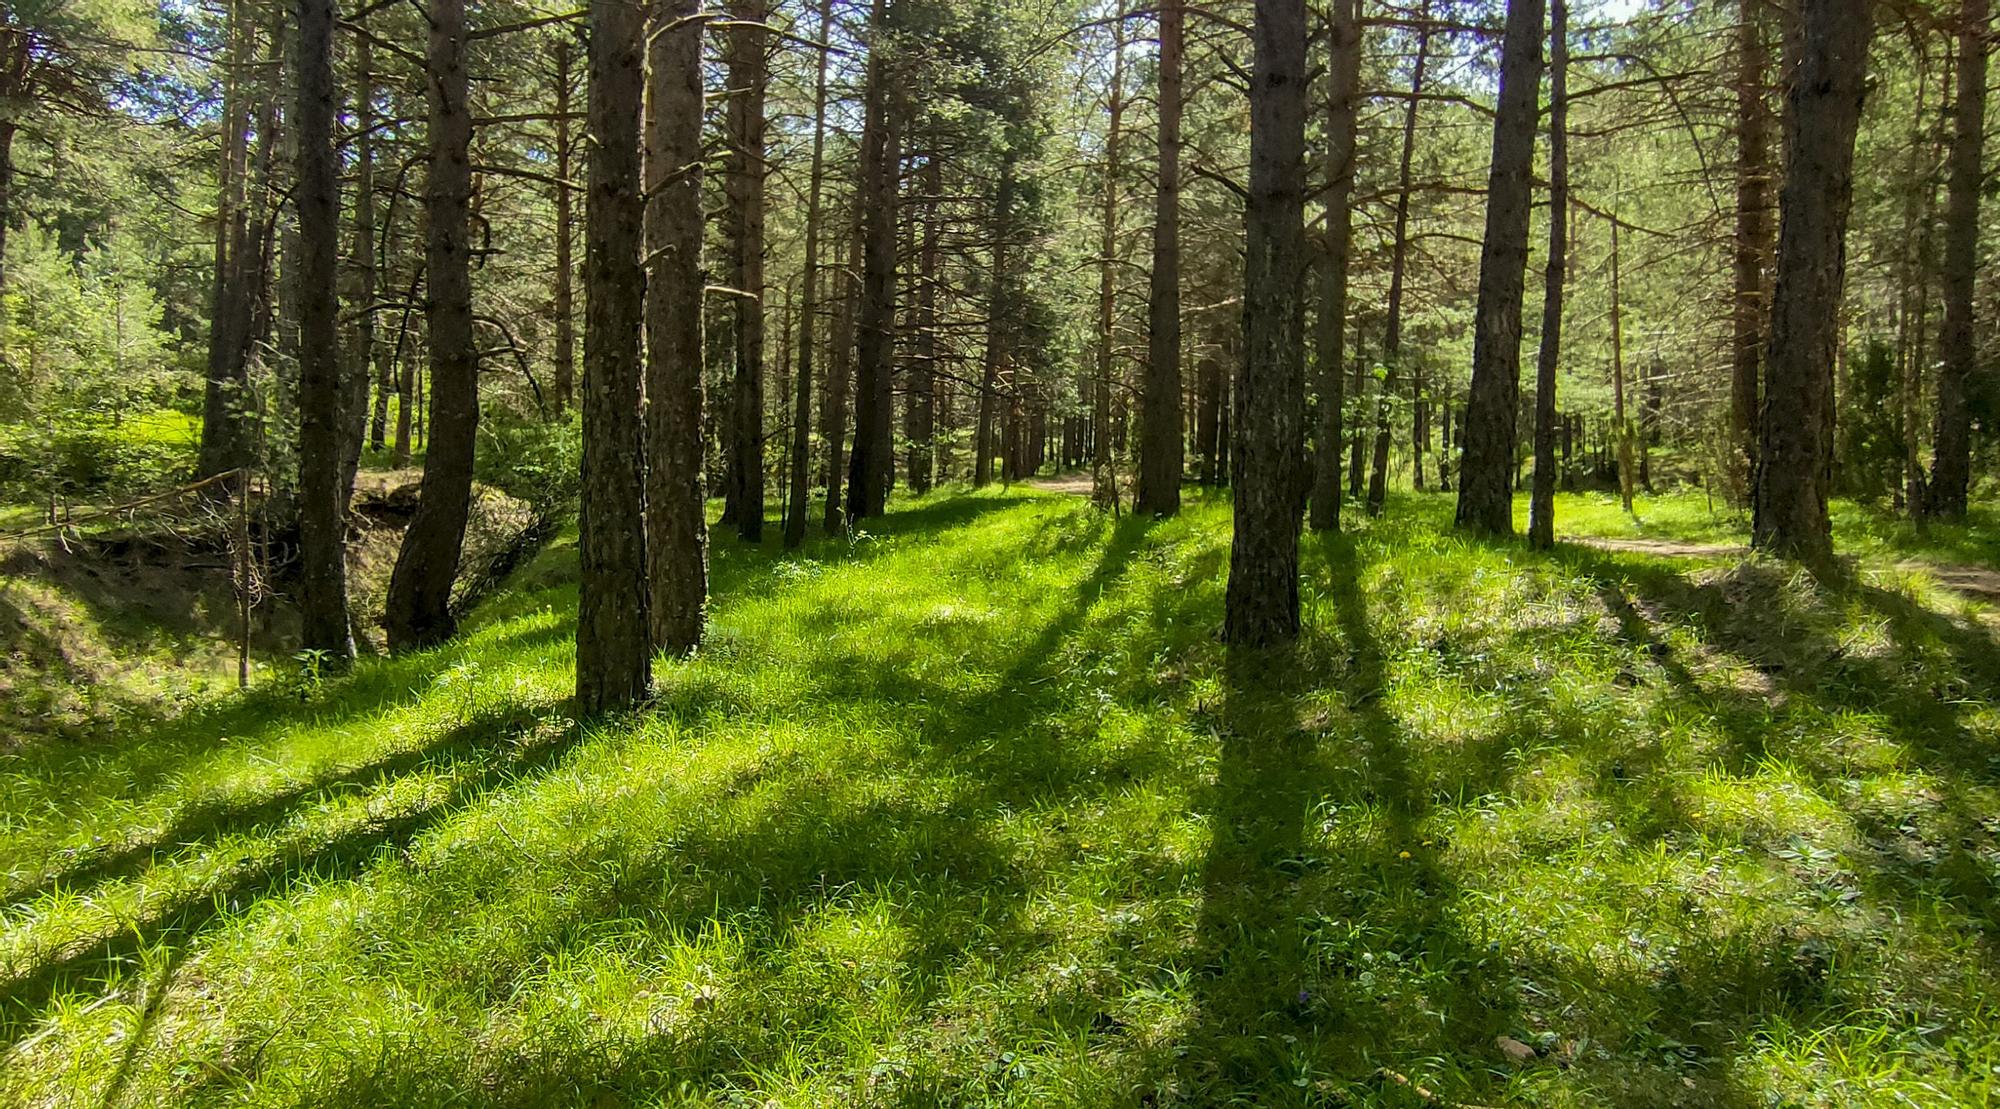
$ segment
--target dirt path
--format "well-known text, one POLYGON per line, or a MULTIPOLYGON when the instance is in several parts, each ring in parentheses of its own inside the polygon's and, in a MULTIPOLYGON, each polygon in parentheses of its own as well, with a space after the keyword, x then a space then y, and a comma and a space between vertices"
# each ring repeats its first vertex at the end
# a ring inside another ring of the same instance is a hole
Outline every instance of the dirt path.
POLYGON ((1037 489, 1086 497, 1093 496, 1094 488, 1092 475, 1086 472, 1078 472, 1042 478, 1030 479, 1024 483, 1037 489))
POLYGON ((1679 541, 1638 538, 1632 539, 1568 536, 1563 536, 1560 541, 1614 552, 1647 554, 1665 557, 1740 557, 1749 554, 1749 547, 1741 545, 1692 543, 1679 541))
MULTIPOLYGON (((1637 538, 1625 539, 1566 536, 1563 541, 1608 551, 1647 554, 1664 557, 1704 557, 1733 558, 1747 555, 1750 549, 1742 545, 1689 543, 1671 540, 1637 538)), ((1927 572, 1943 586, 1977 600, 2000 605, 2000 571, 1976 566, 1934 563, 1909 558, 1894 564, 1897 570, 1927 572)))

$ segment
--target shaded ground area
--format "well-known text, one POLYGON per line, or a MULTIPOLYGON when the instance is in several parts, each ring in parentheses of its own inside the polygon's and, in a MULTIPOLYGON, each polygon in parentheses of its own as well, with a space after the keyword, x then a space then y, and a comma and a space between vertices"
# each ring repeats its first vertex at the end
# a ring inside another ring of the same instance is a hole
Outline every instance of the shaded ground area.
MULTIPOLYGON (((228 513, 182 504, 169 513, 110 521, 81 531, 0 542, 0 749, 49 737, 84 739, 109 731, 146 731, 168 717, 235 688, 242 627, 238 604, 235 520, 228 513)), ((381 645, 379 617, 404 529, 415 510, 418 471, 364 471, 358 477, 349 540, 349 595, 364 651, 381 645)), ((459 594, 469 604, 494 587, 554 526, 516 498, 482 485, 475 488, 459 594)), ((260 677, 292 668, 299 625, 288 595, 295 544, 290 535, 253 531, 250 545, 255 599, 250 626, 251 666, 260 677)))
POLYGON ((1044 491, 1084 497, 1088 498, 1094 494, 1093 476, 1086 472, 1077 472, 1032 479, 1025 483, 1032 487, 1044 491))
POLYGON ((694 661, 664 665, 653 711, 593 729, 569 722, 574 546, 559 540, 482 609, 462 643, 161 724, 142 741, 0 755, 0 1104, 786 1105, 1807 1105, 1980 1103, 1999 1077, 2000 926, 2000 651, 1977 615, 1891 574, 1823 586, 1771 562, 1671 558, 1573 545, 1547 555, 1452 535, 1445 498, 1401 498, 1351 535, 1306 537, 1302 596, 1309 632, 1294 651, 1226 658, 1218 643, 1229 506, 1196 494, 1179 520, 1110 520, 1079 500, 1015 489, 899 502, 887 518, 793 554, 716 540, 714 634, 694 661))

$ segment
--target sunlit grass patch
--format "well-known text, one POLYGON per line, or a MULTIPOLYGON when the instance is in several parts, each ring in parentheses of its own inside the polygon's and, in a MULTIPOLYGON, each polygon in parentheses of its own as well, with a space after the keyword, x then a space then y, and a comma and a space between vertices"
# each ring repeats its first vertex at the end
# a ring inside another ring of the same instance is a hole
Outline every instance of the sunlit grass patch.
POLYGON ((0 1103, 478 1105, 1419 1104, 1414 1086, 1472 1104, 1976 1103, 1994 1090, 2000 719, 1974 624, 1936 593, 1884 576, 1821 585, 1768 563, 1567 549, 1547 555, 1448 534, 1448 497, 1392 497, 1388 514, 1304 543, 1306 637, 1293 653, 1230 660, 1219 641, 1230 506, 1202 494, 1175 520, 1109 519, 1077 498, 995 490, 912 499, 853 536, 786 553, 715 537, 713 636, 691 660, 660 663, 657 702, 642 714, 580 726, 569 719, 574 543, 558 539, 444 651, 363 665, 351 678, 264 692, 165 724, 139 741, 23 752, 6 759, 0 907, 0 1103))

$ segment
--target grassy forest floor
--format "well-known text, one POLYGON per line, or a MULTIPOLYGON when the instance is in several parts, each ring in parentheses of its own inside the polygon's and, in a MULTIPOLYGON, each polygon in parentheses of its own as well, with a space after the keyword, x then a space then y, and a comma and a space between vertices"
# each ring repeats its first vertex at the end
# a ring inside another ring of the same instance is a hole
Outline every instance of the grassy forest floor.
MULTIPOLYGON (((299 680, 94 740, 20 744, 0 755, 0 1104, 697 1105, 1704 1105, 1988 1104, 2000 1088, 2000 655, 1986 606, 1906 561, 1995 567, 1995 521, 1917 536, 1851 508, 1839 520, 1852 571, 1826 584, 1764 559, 1478 542, 1450 534, 1448 498, 1405 496, 1346 536, 1305 539, 1305 640, 1292 655, 1227 659, 1218 643, 1229 507, 1201 497, 1176 521, 1108 520, 1075 496, 1018 489, 905 500, 853 541, 816 540, 796 555, 715 540, 713 637, 696 661, 662 666, 657 710, 590 729, 570 722, 575 546, 560 539, 484 606, 460 643, 327 681, 299 680)), ((1564 532, 1731 545, 1741 524, 1687 497, 1644 503, 1637 525, 1604 498, 1563 498, 1564 532)))

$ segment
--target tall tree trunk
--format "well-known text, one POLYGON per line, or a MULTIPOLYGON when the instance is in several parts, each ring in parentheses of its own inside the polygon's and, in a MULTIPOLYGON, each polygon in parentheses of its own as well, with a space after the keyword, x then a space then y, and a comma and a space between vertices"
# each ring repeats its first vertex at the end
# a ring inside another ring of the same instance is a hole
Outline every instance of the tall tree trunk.
MULTIPOLYGON (((587 313, 582 386, 582 477, 579 514, 579 602, 577 632, 577 707, 584 717, 630 708, 649 697, 651 686, 650 589, 644 495, 648 475, 642 416, 643 373, 641 363, 642 298, 647 284, 639 256, 645 230, 640 154, 640 127, 644 106, 645 8, 622 0, 590 0, 585 276, 587 313)), ((683 0, 662 14, 669 21, 692 7, 683 0)))
POLYGON ((855 328, 859 305, 859 276, 864 266, 864 198, 857 192, 846 236, 848 248, 845 265, 835 274, 836 307, 830 344, 829 370, 822 414, 822 434, 827 444, 828 464, 826 474, 824 528, 828 535, 842 534, 846 525, 842 501, 843 480, 846 470, 846 441, 850 390, 855 349, 855 328))
POLYGON ((1844 277, 1844 239, 1851 202, 1854 143, 1864 94, 1864 69, 1873 20, 1869 0, 1804 0, 1797 58, 1788 94, 1786 167, 1780 199, 1780 230, 1762 406, 1753 518, 1753 545, 1821 567, 1831 563, 1832 549, 1827 503, 1832 468, 1832 381, 1844 277))
POLYGON ((1224 371, 1222 365, 1212 356, 1205 356, 1199 364, 1198 375, 1199 404, 1196 425, 1196 448, 1201 467, 1201 481, 1212 488, 1222 485, 1220 469, 1220 442, 1224 371))
POLYGON ((1921 462, 1921 414, 1929 288, 1933 260, 1928 249, 1936 196, 1927 171, 1927 158, 1935 153, 1929 132, 1934 107, 1929 100, 1930 73, 1919 70, 1912 100, 1904 173, 1903 216, 1896 269, 1898 287, 1894 303, 1898 422, 1902 445, 1903 474, 1893 499, 1896 507, 1921 518, 1925 511, 1927 477, 1921 462))
POLYGON ((299 215, 301 249, 299 253, 301 356, 300 379, 300 588, 301 642, 305 649, 322 653, 333 668, 344 668, 353 658, 354 644, 349 621, 345 566, 346 501, 343 478, 348 405, 339 342, 338 274, 340 207, 334 155, 333 0, 296 0, 296 103, 293 130, 297 151, 295 201, 299 215))
MULTIPOLYGON (((1401 365, 1401 334, 1409 242, 1408 226, 1413 189, 1413 163, 1419 108, 1424 88, 1431 30, 1427 22, 1418 32, 1416 54, 1412 70, 1411 93, 1406 106, 1398 174, 1398 186, 1392 242, 1391 274, 1382 355, 1385 374, 1378 386, 1372 473, 1369 482, 1366 506, 1369 515, 1380 515, 1386 502, 1387 470, 1391 448, 1389 406, 1398 384, 1401 365)), ((1428 21, 1429 8, 1425 5, 1420 16, 1428 21)))
POLYGON ((905 411, 905 434, 909 445, 906 471, 912 492, 920 494, 930 491, 933 481, 933 458, 935 423, 934 402, 937 314, 937 288, 940 277, 940 249, 939 198, 943 187, 938 157, 934 151, 927 156, 922 180, 925 193, 916 294, 914 352, 906 390, 905 411))
POLYGON ((761 541, 765 506, 764 442, 764 354, 765 326, 764 283, 767 67, 765 60, 765 0, 736 0, 734 20, 728 30, 730 96, 727 102, 731 138, 730 167, 726 182, 731 252, 730 279, 738 294, 731 298, 735 356, 727 442, 727 470, 733 520, 743 541, 754 543, 761 541))
POLYGON ((471 189, 470 134, 464 0, 432 0, 427 55, 430 163, 426 189, 426 316, 429 345, 429 405, 426 455, 418 508, 405 535, 391 579, 386 622, 390 647, 399 650, 428 646, 448 638, 456 629, 450 603, 469 512, 478 409, 478 367, 472 323, 468 213, 471 189))
POLYGON ((1933 466, 1923 508, 1930 517, 1961 519, 1966 513, 1970 479, 1970 430, 1969 383, 1977 368, 1973 308, 1977 267, 1990 7, 1987 0, 1961 0, 1953 145, 1950 154, 1943 276, 1944 317, 1940 341, 1941 364, 1938 380, 1933 466))
POLYGON ((354 93, 356 132, 354 146, 355 176, 350 266, 353 277, 354 328, 353 346, 343 382, 343 467, 340 499, 344 510, 351 498, 367 431, 369 389, 376 355, 376 313, 377 279, 375 247, 374 129, 372 48, 366 36, 357 36, 354 47, 355 83, 354 93))
POLYGON ((975 433, 976 452, 973 481, 976 488, 992 481, 992 458, 995 447, 993 433, 1001 367, 1004 363, 1009 316, 1008 239, 1012 232, 1012 210, 1015 187, 1013 159, 1004 153, 995 205, 993 258, 989 284, 987 336, 983 354, 975 433))
POLYGON ((553 191, 556 211, 553 305, 554 325, 554 410, 560 417, 573 402, 575 369, 574 264, 573 260, 574 206, 571 176, 574 171, 574 151, 569 117, 573 106, 572 49, 568 36, 561 36, 553 46, 555 97, 555 136, 556 184, 553 191))
POLYGON ((1617 451, 1618 480, 1623 508, 1629 514, 1634 513, 1634 462, 1632 425, 1627 413, 1623 351, 1622 290, 1620 259, 1620 227, 1615 215, 1611 222, 1610 320, 1612 343, 1612 378, 1617 451))
POLYGON ((861 165, 865 234, 855 405, 855 440, 849 460, 847 511, 850 523, 882 514, 890 465, 888 386, 892 370, 897 227, 896 192, 899 161, 889 84, 896 77, 889 69, 886 0, 874 0, 870 21, 871 39, 867 71, 861 165))
MULTIPOLYGON (((395 369, 403 337, 400 330, 394 346, 380 341, 379 315, 370 315, 370 326, 372 333, 369 368, 374 380, 373 408, 369 418, 368 441, 370 447, 379 452, 386 449, 388 441, 388 418, 390 398, 395 389, 395 369)), ((394 225, 396 205, 392 202, 388 207, 378 248, 376 234, 371 225, 368 264, 379 282, 384 274, 393 279, 387 247, 394 225)), ((372 223, 374 208, 372 204, 369 209, 372 223)), ((407 302, 403 310, 407 321, 407 302)))
MULTIPOLYGON (((1531 495, 1528 536, 1531 547, 1545 550, 1554 546, 1554 496, 1556 485, 1556 396, 1568 248, 1567 233, 1569 203, 1566 81, 1568 56, 1566 0, 1551 0, 1550 15, 1549 222, 1543 310, 1537 368, 1534 437, 1535 465, 1531 495)), ((1449 447, 1449 423, 1447 418, 1446 451, 1449 447)))
MULTIPOLYGON (((655 647, 677 657, 696 649, 704 634, 707 588, 702 375, 703 339, 702 89, 700 0, 673 0, 663 6, 650 40, 651 109, 646 118, 645 197, 645 245, 651 268, 645 280, 646 370, 646 487, 645 510, 651 639, 655 647)), ((751 526, 762 522, 762 461, 757 462, 754 512, 739 520, 745 538, 756 538, 751 526)), ((761 170, 756 181, 755 239, 762 240, 761 170)), ((762 262, 750 268, 761 295, 762 262)), ((756 321, 754 338, 761 349, 762 317, 756 321)), ((761 415, 761 385, 753 399, 761 415)), ((761 356, 752 369, 761 376, 761 356)))
POLYGON ((1738 0, 1736 100, 1738 134, 1735 227, 1733 250, 1732 361, 1730 423, 1732 442, 1746 487, 1754 468, 1760 386, 1759 372, 1766 317, 1764 280, 1770 245, 1770 211, 1769 116, 1765 88, 1769 63, 1762 15, 1766 0, 1738 0))
POLYGON ((1538 109, 1543 13, 1542 0, 1509 0, 1503 51, 1474 332, 1474 360, 1464 431, 1456 520, 1460 527, 1492 534, 1512 534, 1512 490, 1516 448, 1522 306, 1532 184, 1534 135, 1538 109))
POLYGON ((1182 425, 1179 210, 1184 14, 1181 0, 1163 0, 1159 10, 1158 107, 1158 158, 1149 313, 1149 350, 1141 410, 1140 461, 1134 507, 1139 511, 1168 516, 1178 511, 1184 463, 1182 425))
POLYGON ((1095 379, 1092 384, 1093 416, 1097 429, 1093 466, 1093 496, 1100 505, 1115 506, 1118 496, 1112 458, 1112 380, 1114 366, 1119 184, 1121 169, 1122 116, 1124 108, 1125 16, 1121 0, 1111 24, 1113 36, 1112 74, 1108 93, 1100 241, 1097 358, 1095 379))
POLYGON ((1332 26, 1328 26, 1328 83, 1326 87, 1326 248, 1320 257, 1320 317, 1318 321, 1318 375, 1320 387, 1320 420, 1312 457, 1312 510, 1308 522, 1320 530, 1340 530, 1340 474, 1348 373, 1348 270, 1354 247, 1354 158, 1360 118, 1360 81, 1362 77, 1362 29, 1359 0, 1332 0, 1332 26))
MULTIPOLYGON (((254 25, 247 15, 247 0, 236 0, 228 5, 229 62, 224 69, 224 98, 222 112, 222 156, 218 174, 217 227, 201 440, 194 478, 205 479, 250 463, 247 363, 255 300, 260 294, 262 268, 249 196, 250 60, 255 41, 254 25)), ((4 123, 10 144, 14 123, 4 123)))
POLYGON ((1238 372, 1233 460, 1234 532, 1225 608, 1225 641, 1234 646, 1268 646, 1291 642, 1299 632, 1298 539, 1307 486, 1304 451, 1303 347, 1305 47, 1307 37, 1304 0, 1256 0, 1251 88, 1250 184, 1246 210, 1245 355, 1238 372))
POLYGON ((820 0, 818 11, 818 36, 823 46, 819 48, 814 98, 814 126, 805 232, 805 259, 797 362, 789 490, 783 534, 786 549, 797 548, 805 538, 809 508, 811 449, 811 407, 819 294, 824 276, 820 270, 823 174, 832 26, 832 0, 820 0))

